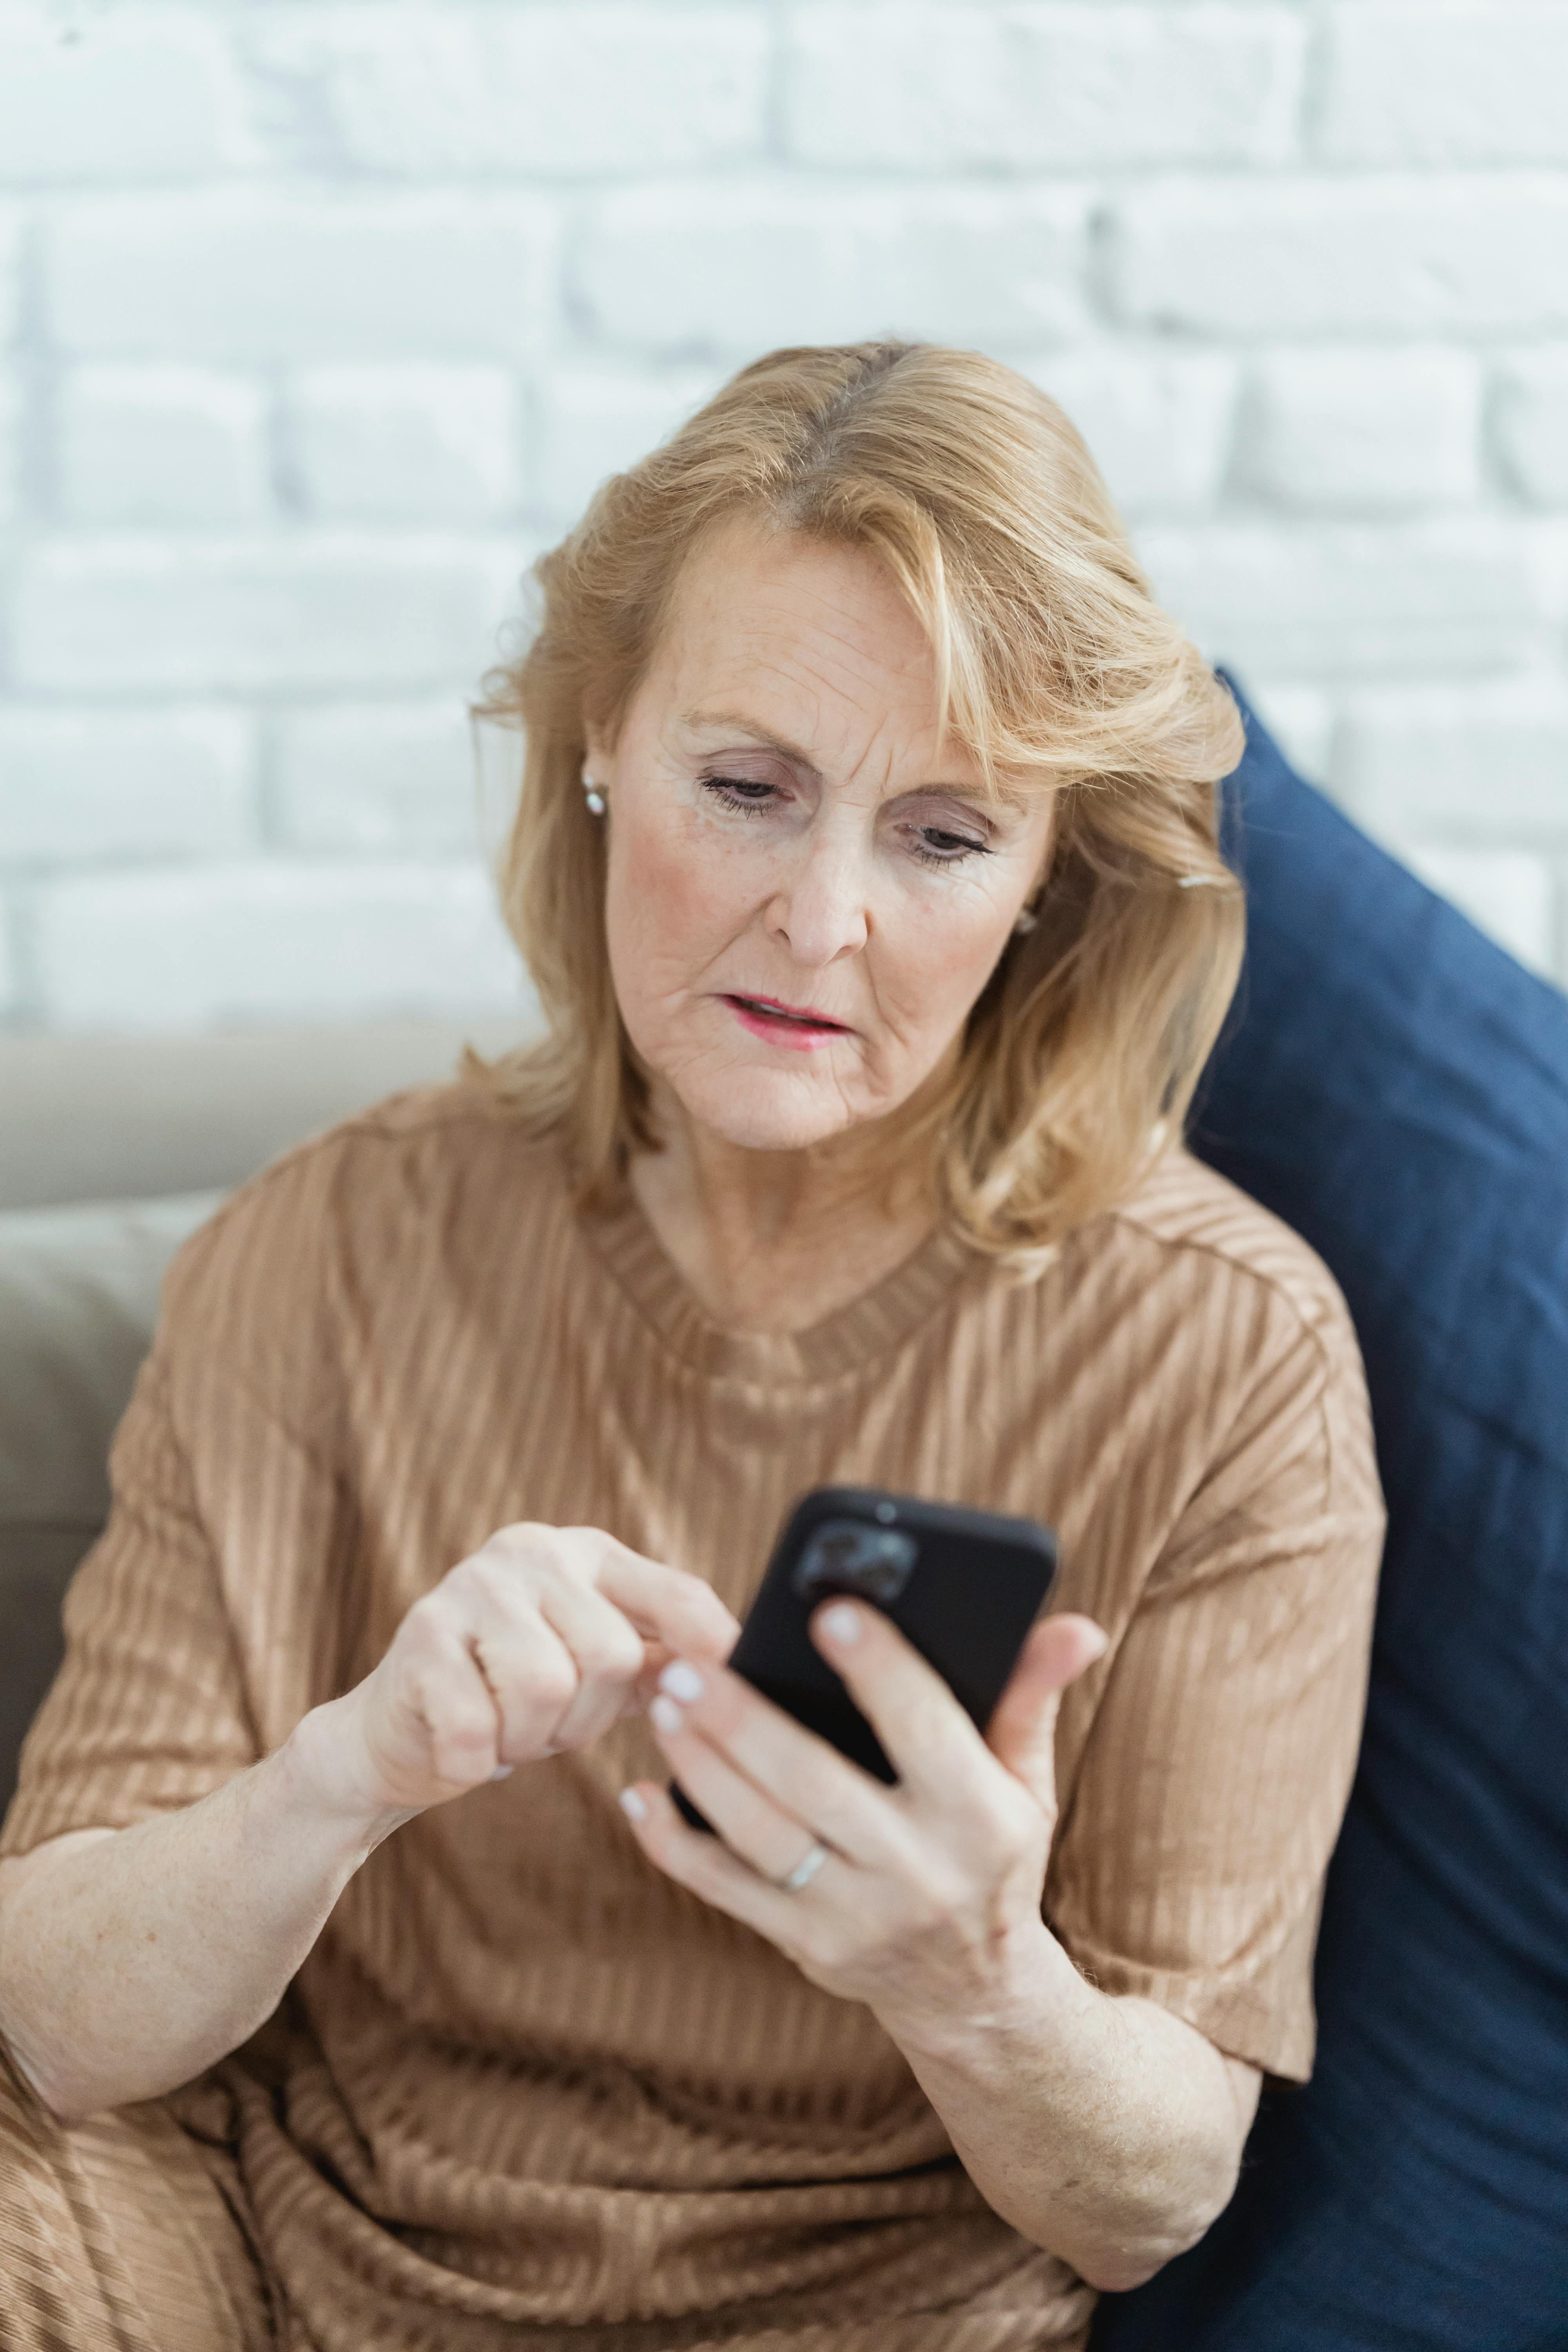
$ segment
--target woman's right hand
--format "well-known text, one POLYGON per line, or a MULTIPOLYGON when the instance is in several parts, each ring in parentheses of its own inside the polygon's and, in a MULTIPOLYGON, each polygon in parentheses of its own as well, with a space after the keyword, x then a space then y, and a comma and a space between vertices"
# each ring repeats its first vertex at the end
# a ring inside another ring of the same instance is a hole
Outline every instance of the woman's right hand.
POLYGON ((695 1575, 649 1560, 598 1529, 522 1523, 503 1528, 409 1609, 379 1665, 345 1697, 317 1710, 315 1758, 357 1810, 407 1817, 539 1758, 588 1746, 622 1717, 647 1706, 663 1665, 673 1654, 725 1659, 740 1628, 710 1587, 695 1575))
POLYGON ((645 1559, 595 1528, 504 1528, 408 1611, 378 1666, 352 1691, 307 1713, 281 1747, 194 1803, 121 1830, 66 1833, 0 1865, 0 2038, 47 2107, 63 2122, 165 2093, 233 2050, 275 2010, 353 1874, 398 1822, 525 1760, 588 1743, 645 1700, 671 1654, 723 1659, 739 1630, 730 1612, 700 1579, 645 1559))

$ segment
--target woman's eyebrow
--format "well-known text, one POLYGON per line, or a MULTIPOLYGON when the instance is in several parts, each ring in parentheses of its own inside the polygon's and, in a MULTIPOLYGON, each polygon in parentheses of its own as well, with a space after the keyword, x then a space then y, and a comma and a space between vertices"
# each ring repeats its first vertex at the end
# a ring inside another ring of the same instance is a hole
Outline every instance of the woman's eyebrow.
POLYGON ((746 715, 740 712, 692 710, 682 714, 682 724, 699 730, 716 732, 739 732, 748 737, 755 743, 773 750, 815 776, 821 773, 808 753, 746 715))
MULTIPOLYGON (((773 751, 816 778, 822 773, 807 752, 742 712, 691 710, 681 714, 681 724, 700 731, 734 732, 748 736, 753 742, 773 751)), ((926 793, 959 798, 982 812, 1000 806, 1013 815, 1024 814, 1026 805, 1019 796, 1005 792, 994 795, 973 784, 937 781, 915 785, 892 797, 905 799, 926 793)))

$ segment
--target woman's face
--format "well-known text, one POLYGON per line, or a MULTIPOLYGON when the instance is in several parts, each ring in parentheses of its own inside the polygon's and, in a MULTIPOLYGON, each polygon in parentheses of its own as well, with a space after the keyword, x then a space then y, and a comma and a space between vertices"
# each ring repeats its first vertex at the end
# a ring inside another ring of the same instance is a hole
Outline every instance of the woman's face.
POLYGON ((614 981, 626 1029, 640 1056, 697 1123, 742 1149, 787 1150, 817 1144, 904 1105, 951 1051, 1043 867, 1051 818, 1047 794, 987 803, 973 762, 952 740, 939 750, 932 655, 921 630, 881 566, 868 554, 746 524, 727 530, 689 561, 660 650, 630 704, 613 751, 590 733, 588 767, 609 798, 606 928, 614 981))

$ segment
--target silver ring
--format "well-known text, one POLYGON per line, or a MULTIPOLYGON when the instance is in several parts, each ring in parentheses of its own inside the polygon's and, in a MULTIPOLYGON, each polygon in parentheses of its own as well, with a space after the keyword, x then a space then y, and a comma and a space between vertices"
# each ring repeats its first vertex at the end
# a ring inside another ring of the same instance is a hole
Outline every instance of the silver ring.
POLYGON ((828 1857, 828 1848, 815 1839, 800 1862, 787 1876, 775 1882, 782 1891, 795 1892, 803 1890, 814 1878, 828 1857))

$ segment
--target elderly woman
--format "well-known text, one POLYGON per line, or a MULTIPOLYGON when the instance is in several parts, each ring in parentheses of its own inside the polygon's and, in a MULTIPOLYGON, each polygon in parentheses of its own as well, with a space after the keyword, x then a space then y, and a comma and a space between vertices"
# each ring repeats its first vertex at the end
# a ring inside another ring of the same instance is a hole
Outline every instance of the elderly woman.
POLYGON ((353 1120, 252 1182, 184 1249, 114 1455, 114 1514, 68 1601, 69 1655, 31 1738, 5 1835, 0 1933, 0 2212, 7 2347, 631 2352, 1000 2352, 1082 2344, 1096 2289, 1127 2288, 1198 2236, 1229 2197, 1262 2074, 1308 2074, 1314 1922, 1359 1734, 1380 1511, 1357 1349, 1333 1285, 1303 1245, 1182 1150, 1181 1118, 1235 983, 1243 908, 1215 845, 1213 786, 1238 749, 1230 701, 1150 594, 1079 439, 1038 391, 973 354, 880 344, 782 352, 746 370, 542 561, 541 627, 487 706, 526 727, 526 775, 506 874, 510 912, 550 1019, 544 1045, 353 1120), (1065 1572, 985 1735, 874 1608, 832 1601, 813 1629, 899 1769, 886 1787, 779 1712, 722 1664, 789 1503, 842 1480, 1035 1516, 1059 1529, 1065 1572), (686 1827, 665 1790, 676 1775, 721 1834, 686 1827))

